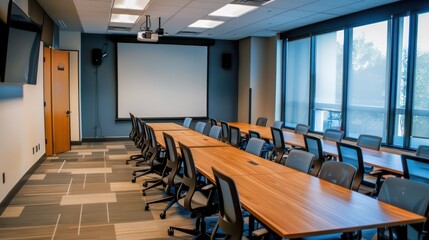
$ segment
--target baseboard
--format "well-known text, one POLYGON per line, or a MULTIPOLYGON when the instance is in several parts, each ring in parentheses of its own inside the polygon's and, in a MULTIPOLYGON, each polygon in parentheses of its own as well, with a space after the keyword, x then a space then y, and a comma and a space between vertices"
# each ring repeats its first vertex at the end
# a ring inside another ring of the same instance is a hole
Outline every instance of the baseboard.
POLYGON ((82 142, 101 142, 118 141, 127 141, 131 139, 128 137, 104 137, 102 138, 84 138, 83 137, 82 142))
POLYGON ((44 161, 46 158, 46 154, 44 154, 40 159, 36 161, 36 162, 23 176, 15 185, 2 201, 1 200, 0 207, 0 215, 2 214, 11 201, 15 196, 21 189, 30 177, 35 171, 44 161))
POLYGON ((71 145, 82 145, 82 141, 71 141, 71 145))

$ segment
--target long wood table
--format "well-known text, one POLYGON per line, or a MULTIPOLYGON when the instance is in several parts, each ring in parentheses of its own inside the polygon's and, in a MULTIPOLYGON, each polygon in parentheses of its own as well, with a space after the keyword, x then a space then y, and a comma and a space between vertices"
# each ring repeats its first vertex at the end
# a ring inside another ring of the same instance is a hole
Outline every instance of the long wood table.
POLYGON ((190 129, 181 125, 174 123, 167 122, 165 123, 146 123, 154 129, 154 131, 167 131, 190 130, 190 129))
MULTIPOLYGON (((362 148, 363 158, 365 164, 383 169, 388 171, 394 173, 402 175, 403 171, 401 157, 399 154, 390 153, 381 151, 377 151, 364 148, 362 148)), ((270 127, 266 127, 250 124, 238 122, 230 122, 228 125, 238 127, 242 133, 248 133, 249 130, 251 130, 259 132, 262 138, 268 139, 272 139, 272 136, 270 127)), ((287 131, 283 131, 285 143, 292 146, 296 146, 300 147, 305 148, 305 144, 303 135, 287 131)), ((335 142, 330 141, 322 139, 322 145, 324 153, 330 155, 337 157, 338 155, 338 151, 335 142)))
MULTIPOLYGON (((195 147, 191 148, 197 170, 213 182, 214 178, 211 168, 214 167, 233 178, 237 186, 242 206, 264 225, 283 238, 291 238, 364 229, 421 222, 425 221, 425 217, 406 211, 336 185, 250 154, 246 152, 230 147, 219 147, 208 146, 204 147, 195 147)), ((188 138, 193 138, 187 132, 173 136, 181 142, 188 138)), ((202 145, 207 142, 200 139, 202 145)))

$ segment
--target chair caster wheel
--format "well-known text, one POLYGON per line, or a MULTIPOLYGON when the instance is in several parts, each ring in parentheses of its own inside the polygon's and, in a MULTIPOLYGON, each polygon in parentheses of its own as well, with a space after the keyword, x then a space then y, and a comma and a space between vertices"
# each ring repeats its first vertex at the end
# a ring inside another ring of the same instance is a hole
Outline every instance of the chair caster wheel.
POLYGON ((142 191, 142 195, 145 196, 146 196, 146 192, 144 191, 142 191))
POLYGON ((149 206, 147 204, 145 207, 146 212, 147 211, 149 210, 149 206))
POLYGON ((127 161, 124 163, 127 165, 130 163, 127 161))
POLYGON ((160 218, 163 219, 167 218, 166 217, 166 213, 164 212, 160 214, 160 218))
POLYGON ((148 185, 147 181, 146 183, 145 181, 143 184, 143 187, 147 187, 148 185))
POLYGON ((136 182, 136 179, 132 179, 131 182, 134 183, 136 182))
POLYGON ((168 230, 168 234, 169 236, 173 236, 174 234, 174 229, 170 228, 168 230))
POLYGON ((139 167, 139 164, 137 163, 134 165, 137 167, 139 167))

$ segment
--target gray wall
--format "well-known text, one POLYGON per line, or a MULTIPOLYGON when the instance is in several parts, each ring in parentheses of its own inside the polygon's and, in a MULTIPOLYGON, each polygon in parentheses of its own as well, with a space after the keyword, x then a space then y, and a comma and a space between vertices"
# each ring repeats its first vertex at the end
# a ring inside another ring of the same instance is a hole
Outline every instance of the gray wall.
MULTIPOLYGON (((123 137, 128 135, 130 128, 130 121, 115 121, 116 111, 116 44, 109 40, 109 35, 87 34, 82 34, 81 69, 81 90, 82 132, 83 138, 114 137, 123 137), (103 59, 102 65, 96 68, 91 61, 92 48, 102 48, 105 43, 107 44, 107 50, 108 56, 103 59), (96 70, 98 75, 98 100, 99 124, 96 124, 96 70), (101 126, 97 130, 96 135, 94 129, 96 125, 101 126)), ((214 45, 209 47, 209 71, 208 116, 219 120, 232 121, 237 121, 238 83, 238 41, 216 41, 214 45), (232 53, 232 65, 231 69, 222 69, 222 53, 232 53)), ((162 96, 154 102, 162 100, 162 96)))

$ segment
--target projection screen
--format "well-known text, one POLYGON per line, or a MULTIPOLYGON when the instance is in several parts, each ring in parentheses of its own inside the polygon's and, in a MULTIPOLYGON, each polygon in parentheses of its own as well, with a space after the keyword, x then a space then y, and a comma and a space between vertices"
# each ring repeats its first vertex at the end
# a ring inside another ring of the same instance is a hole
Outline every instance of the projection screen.
POLYGON ((207 117, 207 65, 208 53, 207 46, 174 45, 166 44, 153 44, 125 43, 117 42, 117 119, 128 119, 130 113, 143 118, 171 118, 194 117, 207 117))

